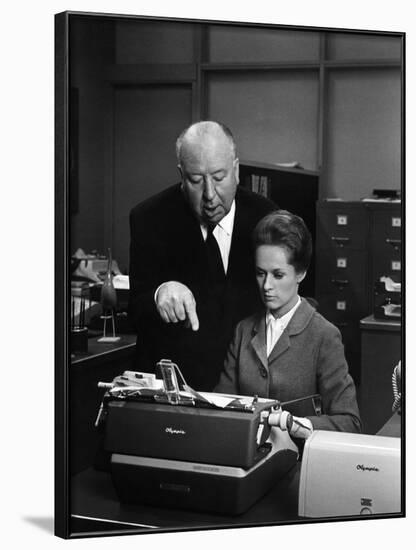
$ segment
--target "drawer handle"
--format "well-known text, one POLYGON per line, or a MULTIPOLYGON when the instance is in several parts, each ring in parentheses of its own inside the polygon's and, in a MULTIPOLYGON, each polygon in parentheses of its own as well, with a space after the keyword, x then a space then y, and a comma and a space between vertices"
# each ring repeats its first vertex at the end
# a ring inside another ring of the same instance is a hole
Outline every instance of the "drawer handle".
POLYGON ((399 250, 399 249, 401 245, 401 240, 399 239, 393 239, 387 238, 385 241, 386 243, 392 245, 395 250, 399 250))
POLYGON ((349 243, 350 242, 350 238, 348 237, 336 237, 332 236, 331 238, 336 244, 337 245, 341 246, 341 247, 349 243))
POLYGON ((331 283, 336 285, 340 287, 343 287, 348 285, 349 284, 349 280, 332 279, 331 282, 331 283))

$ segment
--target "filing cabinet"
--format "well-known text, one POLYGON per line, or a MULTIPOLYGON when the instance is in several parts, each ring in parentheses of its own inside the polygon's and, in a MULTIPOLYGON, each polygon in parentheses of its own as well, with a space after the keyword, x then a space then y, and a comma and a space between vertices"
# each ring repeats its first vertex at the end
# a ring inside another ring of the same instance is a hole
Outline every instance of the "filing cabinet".
POLYGON ((368 227, 368 221, 363 203, 359 202, 331 201, 323 201, 317 203, 317 246, 320 248, 331 248, 339 250, 347 249, 348 250, 362 250, 366 246, 365 239, 368 227))
MULTIPOLYGON (((402 279, 402 270, 401 211, 400 204, 379 204, 370 203, 368 207, 370 214, 371 223, 370 232, 370 251, 371 255, 370 270, 370 277, 373 282, 377 281, 383 276, 390 277, 395 283, 401 283, 402 279)), ((370 307, 372 312, 374 303, 374 296, 372 292, 370 299, 370 307)))
POLYGON ((357 385, 360 383, 361 359, 360 344, 360 319, 372 313, 374 301, 374 283, 382 276, 389 276, 396 282, 401 282, 401 203, 378 201, 373 202, 328 200, 317 202, 316 248, 315 252, 316 266, 316 296, 320 313, 339 328, 342 335, 350 371, 357 385))

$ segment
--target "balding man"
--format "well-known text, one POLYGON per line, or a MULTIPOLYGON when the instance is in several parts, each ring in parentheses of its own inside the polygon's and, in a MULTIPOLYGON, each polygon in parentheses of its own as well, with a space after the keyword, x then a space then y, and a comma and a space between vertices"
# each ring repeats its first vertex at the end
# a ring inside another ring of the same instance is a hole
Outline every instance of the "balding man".
POLYGON ((258 220, 277 206, 262 197, 238 186, 239 163, 232 133, 226 126, 212 121, 203 121, 194 124, 182 132, 176 143, 176 149, 181 182, 136 206, 130 213, 131 242, 130 247, 130 288, 129 315, 137 330, 138 369, 145 371, 153 370, 160 359, 167 358, 177 363, 189 385, 195 389, 209 391, 215 386, 221 371, 227 347, 237 322, 254 311, 259 304, 255 278, 251 244, 251 233, 258 220))

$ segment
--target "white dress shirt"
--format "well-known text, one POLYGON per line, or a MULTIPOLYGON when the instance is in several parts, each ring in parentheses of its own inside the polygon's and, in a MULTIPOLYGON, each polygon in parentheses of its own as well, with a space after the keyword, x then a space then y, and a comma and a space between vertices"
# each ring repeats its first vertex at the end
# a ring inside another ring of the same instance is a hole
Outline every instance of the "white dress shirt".
MULTIPOLYGON (((301 302, 299 295, 298 297, 297 303, 284 315, 280 318, 275 318, 269 310, 266 314, 266 336, 267 356, 269 356, 271 352, 299 306, 301 302)), ((293 416, 293 425, 290 431, 291 435, 299 438, 306 439, 313 433, 313 426, 311 420, 308 418, 300 418, 296 416, 293 416)))
MULTIPOLYGON (((225 273, 227 273, 229 256, 231 245, 235 214, 235 200, 233 200, 230 210, 226 216, 216 225, 213 231, 213 234, 218 244, 224 268, 225 273)), ((206 226, 201 224, 201 230, 204 240, 206 240, 208 232, 206 226)))
POLYGON ((275 318, 271 312, 269 311, 266 312, 266 336, 267 356, 269 356, 274 347, 299 306, 302 301, 298 295, 298 299, 295 305, 285 314, 279 318, 275 318))

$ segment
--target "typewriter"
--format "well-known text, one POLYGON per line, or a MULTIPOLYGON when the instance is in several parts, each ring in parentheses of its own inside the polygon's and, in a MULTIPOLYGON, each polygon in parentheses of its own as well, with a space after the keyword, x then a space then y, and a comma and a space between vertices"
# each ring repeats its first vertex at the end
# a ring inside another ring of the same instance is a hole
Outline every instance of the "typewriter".
POLYGON ((120 502, 175 508, 182 508, 213 513, 235 515, 243 513, 259 499, 297 463, 298 449, 288 432, 292 419, 290 414, 282 410, 279 401, 248 396, 229 395, 195 391, 186 384, 177 366, 166 359, 157 364, 162 378, 153 374, 127 371, 109 383, 98 383, 105 391, 96 424, 105 423, 105 449, 111 453, 111 477, 120 502))

